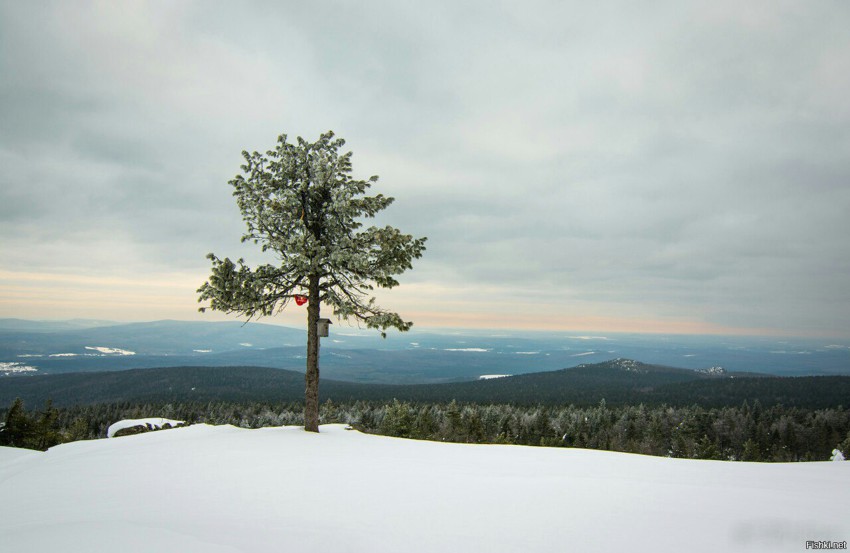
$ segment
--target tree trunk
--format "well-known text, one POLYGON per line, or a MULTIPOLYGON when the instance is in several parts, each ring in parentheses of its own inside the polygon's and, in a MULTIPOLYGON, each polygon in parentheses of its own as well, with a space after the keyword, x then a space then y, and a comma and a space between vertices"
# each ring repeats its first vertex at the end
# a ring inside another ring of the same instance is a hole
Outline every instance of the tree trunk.
POLYGON ((317 322, 320 316, 319 283, 319 276, 309 276, 309 288, 307 332, 307 362, 305 378, 306 385, 304 414, 305 430, 312 432, 319 432, 319 340, 317 328, 317 322))

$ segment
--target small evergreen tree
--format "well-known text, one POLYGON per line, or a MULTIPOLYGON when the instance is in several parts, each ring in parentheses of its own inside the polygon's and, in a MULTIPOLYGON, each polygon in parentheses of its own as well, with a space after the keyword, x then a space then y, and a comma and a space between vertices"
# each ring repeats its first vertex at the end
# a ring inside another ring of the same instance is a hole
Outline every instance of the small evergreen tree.
POLYGON ((447 406, 444 415, 445 422, 443 432, 443 437, 449 441, 461 441, 463 432, 463 425, 461 412, 456 400, 452 400, 447 406))
POLYGON ((437 433, 439 429, 438 424, 436 420, 431 406, 426 405, 420 408, 417 413, 413 425, 413 437, 420 439, 432 439, 437 433))
POLYGON ((406 438, 411 437, 414 422, 408 404, 398 401, 400 400, 394 399, 393 403, 386 407, 384 415, 380 427, 380 433, 385 435, 406 438))
POLYGON ((339 422, 337 419, 338 417, 336 404, 330 399, 327 399, 322 405, 320 411, 320 420, 325 424, 333 422, 339 422))
POLYGON ((27 447, 31 443, 34 432, 34 423, 25 411, 23 402, 20 398, 16 398, 8 410, 3 428, 0 431, 0 445, 14 447, 27 447))
POLYGON ((32 444, 35 449, 45 450, 64 441, 64 436, 57 430, 58 415, 58 411, 53 405, 52 400, 48 399, 43 410, 34 425, 33 439, 32 444))
POLYGON ((744 461, 758 462, 763 460, 762 454, 760 449, 756 442, 751 439, 747 439, 743 447, 743 451, 741 456, 741 460, 744 461))
POLYGON ((694 458, 701 459, 720 459, 720 453, 714 442, 706 435, 703 435, 697 442, 695 445, 694 458))
POLYGON ((486 441, 485 433, 478 406, 468 406, 462 414, 462 418, 466 436, 464 441, 471 443, 482 443, 486 441))

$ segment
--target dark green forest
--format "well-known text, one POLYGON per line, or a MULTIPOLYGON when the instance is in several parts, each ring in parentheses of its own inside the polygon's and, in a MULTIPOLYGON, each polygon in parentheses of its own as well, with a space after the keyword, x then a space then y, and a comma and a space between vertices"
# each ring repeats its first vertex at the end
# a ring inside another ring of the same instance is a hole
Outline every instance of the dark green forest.
MULTIPOLYGON (((321 396, 339 403, 359 401, 390 402, 394 399, 418 403, 442 403, 454 400, 464 403, 561 406, 568 405, 592 406, 604 399, 608 405, 665 405, 683 407, 695 404, 705 407, 733 407, 757 400, 765 407, 776 405, 813 409, 832 408, 847 404, 850 397, 850 376, 756 377, 732 373, 713 375, 691 370, 653 365, 623 359, 560 370, 519 375, 497 379, 438 384, 402 385, 356 383, 322 379, 321 396)), ((304 373, 264 367, 170 367, 107 372, 80 373, 0 378, 0 405, 6 406, 20 396, 28 405, 40 405, 50 399, 59 407, 100 403, 251 402, 255 401, 280 402, 301 401, 304 393, 304 373)))
MULTIPOLYGON (((683 458, 777 462, 828 460, 834 448, 850 452, 850 410, 842 408, 813 409, 775 405, 766 408, 757 400, 734 407, 608 405, 604 400, 593 406, 563 405, 559 406, 461 403, 456 401, 436 403, 398 401, 385 402, 355 401, 338 403, 328 399, 321 407, 321 423, 344 423, 364 432, 407 438, 467 443, 485 443, 584 448, 683 458)), ((0 412, 4 426, 0 432, 0 445, 40 449, 75 440, 103 438, 109 425, 123 419, 160 417, 218 425, 229 424, 246 428, 303 424, 303 406, 300 402, 228 401, 148 403, 127 402, 57 407, 48 402, 43 408, 27 411, 20 399, 0 412)))

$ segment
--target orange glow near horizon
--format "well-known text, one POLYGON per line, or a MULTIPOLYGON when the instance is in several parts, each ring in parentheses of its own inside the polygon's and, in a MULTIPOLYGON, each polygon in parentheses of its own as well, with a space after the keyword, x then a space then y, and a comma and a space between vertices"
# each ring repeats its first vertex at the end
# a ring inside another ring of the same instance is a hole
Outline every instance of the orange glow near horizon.
MULTIPOLYGON (((677 318, 598 315, 599 311, 615 310, 616 306, 583 305, 583 309, 538 300, 492 301, 491 297, 505 297, 504 291, 495 288, 462 290, 420 283, 386 292, 381 291, 378 303, 397 309, 404 319, 414 321, 416 329, 439 328, 665 334, 792 336, 774 329, 726 327, 702 321, 677 318)), ((240 320, 237 316, 214 312, 199 313, 196 290, 205 276, 186 273, 153 274, 145 278, 122 276, 91 276, 75 274, 0 271, 0 316, 28 319, 100 319, 124 322, 166 319, 215 321, 240 320)), ((293 304, 276 317, 259 319, 264 323, 300 327, 305 323, 306 311, 293 304)))

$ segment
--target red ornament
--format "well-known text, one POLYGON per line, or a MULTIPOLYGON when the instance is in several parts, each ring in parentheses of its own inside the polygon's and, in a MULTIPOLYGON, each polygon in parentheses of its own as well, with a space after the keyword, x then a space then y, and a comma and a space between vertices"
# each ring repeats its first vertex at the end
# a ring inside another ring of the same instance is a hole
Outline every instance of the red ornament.
POLYGON ((303 295, 295 295, 294 297, 297 305, 300 306, 308 302, 308 297, 303 295))

